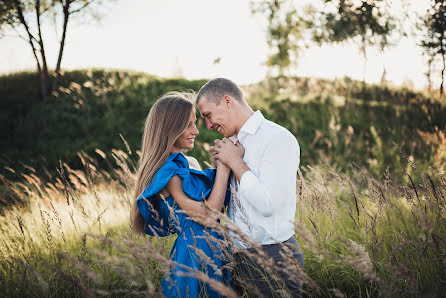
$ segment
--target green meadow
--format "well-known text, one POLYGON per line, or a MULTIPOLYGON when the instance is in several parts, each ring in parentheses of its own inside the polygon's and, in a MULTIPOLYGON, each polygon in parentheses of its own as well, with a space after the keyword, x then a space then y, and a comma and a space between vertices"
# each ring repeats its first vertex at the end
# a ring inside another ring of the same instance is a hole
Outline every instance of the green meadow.
MULTIPOLYGON (((265 117, 289 129, 296 137, 301 147, 301 162, 297 186, 296 237, 304 252, 303 296, 316 297, 388 297, 441 297, 446 287, 446 102, 430 95, 399 87, 365 84, 347 78, 334 81, 294 77, 276 77, 242 87, 250 106, 261 110, 265 117)), ((46 297, 139 296, 160 296, 160 282, 168 264, 168 255, 175 236, 160 238, 131 234, 129 227, 129 211, 133 198, 133 186, 144 119, 157 97, 169 91, 197 91, 207 80, 166 79, 135 72, 96 69, 72 71, 64 74, 61 87, 45 100, 38 99, 39 79, 34 73, 17 73, 0 77, 0 117, 2 124, 0 140, 0 293, 7 297, 40 296, 46 297)), ((203 168, 209 167, 209 148, 219 136, 217 132, 207 130, 197 111, 199 131, 194 149, 186 153, 197 158, 203 168)), ((233 292, 223 287, 223 292, 230 296, 233 292)))

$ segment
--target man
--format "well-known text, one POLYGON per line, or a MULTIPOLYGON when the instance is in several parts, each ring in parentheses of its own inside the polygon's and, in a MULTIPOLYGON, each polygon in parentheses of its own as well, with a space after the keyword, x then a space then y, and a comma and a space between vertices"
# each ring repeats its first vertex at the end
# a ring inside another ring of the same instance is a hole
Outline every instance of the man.
MULTIPOLYGON (((296 181, 300 155, 299 145, 295 137, 286 129, 264 118, 260 111, 254 112, 247 103, 240 88, 231 81, 221 77, 207 82, 200 90, 197 96, 197 104, 209 130, 214 129, 225 137, 222 141, 216 140, 216 146, 212 148, 214 157, 231 168, 233 175, 231 181, 233 196, 228 209, 229 216, 235 224, 249 239, 235 235, 232 240, 239 252, 234 253, 235 271, 239 281, 244 281, 246 287, 259 290, 262 295, 275 296, 282 287, 271 275, 264 264, 259 264, 259 252, 253 255, 255 243, 260 243, 262 249, 273 261, 274 269, 283 269, 284 255, 291 257, 294 263, 303 265, 303 257, 294 235, 294 221, 296 206, 296 181), (250 285, 245 283, 249 280, 250 285)), ((279 270, 278 274, 286 284, 286 288, 295 296, 300 295, 301 289, 296 270, 292 274, 279 270)), ((241 294, 241 284, 236 281, 232 287, 241 294)))

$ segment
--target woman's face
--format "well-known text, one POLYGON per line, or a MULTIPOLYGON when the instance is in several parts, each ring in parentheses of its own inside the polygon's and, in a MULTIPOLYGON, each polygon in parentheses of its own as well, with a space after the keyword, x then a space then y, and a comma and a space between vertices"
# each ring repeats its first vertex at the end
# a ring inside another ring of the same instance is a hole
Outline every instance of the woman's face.
POLYGON ((187 127, 184 131, 178 138, 175 142, 172 148, 171 153, 175 153, 180 152, 184 149, 192 149, 194 146, 194 141, 196 136, 199 132, 196 126, 196 118, 195 111, 196 110, 192 109, 189 120, 189 123, 187 127))

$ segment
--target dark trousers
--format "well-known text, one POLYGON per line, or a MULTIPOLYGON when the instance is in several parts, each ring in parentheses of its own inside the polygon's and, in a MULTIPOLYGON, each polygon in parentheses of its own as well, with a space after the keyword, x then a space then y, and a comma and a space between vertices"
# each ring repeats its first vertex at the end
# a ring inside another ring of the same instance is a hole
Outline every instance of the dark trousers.
POLYGON ((287 297, 285 296, 297 297, 301 297, 301 285, 302 281, 298 273, 303 269, 303 255, 299 246, 295 238, 291 237, 290 239, 282 243, 267 245, 262 245, 263 255, 260 254, 256 249, 252 248, 238 252, 233 255, 235 264, 233 271, 231 282, 232 287, 240 296, 247 292, 249 297, 257 297, 261 296, 270 297, 287 297))

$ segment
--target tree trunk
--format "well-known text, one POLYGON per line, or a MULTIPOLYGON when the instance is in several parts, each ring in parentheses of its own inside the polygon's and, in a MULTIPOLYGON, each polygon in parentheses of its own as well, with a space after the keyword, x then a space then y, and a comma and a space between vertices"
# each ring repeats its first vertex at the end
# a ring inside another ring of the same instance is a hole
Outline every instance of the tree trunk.
POLYGON ((444 43, 443 45, 444 37, 444 32, 441 32, 441 34, 439 40, 440 51, 439 52, 441 53, 443 68, 442 66, 441 76, 440 95, 442 97, 443 97, 444 91, 444 74, 446 66, 445 58, 444 43))
POLYGON ((387 85, 387 72, 385 67, 383 67, 383 70, 381 78, 381 85, 387 85))
POLYGON ((22 8, 19 1, 15 1, 18 16, 20 21, 25 28, 26 31, 28 35, 29 43, 36 61, 38 76, 39 74, 40 86, 40 94, 43 100, 47 95, 47 90, 45 82, 42 68, 37 54, 37 50, 34 44, 34 42, 36 39, 31 33, 28 25, 24 17, 22 8))
POLYGON ((52 87, 53 90, 56 90, 59 86, 59 85, 61 74, 60 75, 61 64, 63 53, 66 36, 67 27, 69 16, 69 8, 70 2, 71 1, 67 0, 65 4, 63 6, 64 20, 62 37, 61 37, 59 53, 56 67, 52 87))
POLYGON ((41 33, 40 14, 40 1, 38 0, 36 2, 35 8, 36 10, 36 16, 38 31, 39 38, 38 42, 40 47, 40 53, 42 61, 42 70, 40 75, 41 81, 41 94, 44 100, 51 92, 51 87, 45 52, 42 35, 41 33))
POLYGON ((430 93, 432 90, 432 67, 434 59, 434 57, 433 55, 429 53, 428 64, 428 68, 425 74, 428 84, 428 92, 430 93))
POLYGON ((362 35, 362 39, 361 50, 364 60, 363 70, 362 91, 365 95, 366 84, 365 82, 366 74, 367 60, 366 43, 366 39, 365 35, 366 34, 362 35))
POLYGON ((442 57, 443 65, 441 75, 441 80, 440 93, 441 97, 443 97, 444 91, 443 87, 444 85, 444 74, 446 66, 445 58, 445 54, 446 53, 442 52, 442 57))

